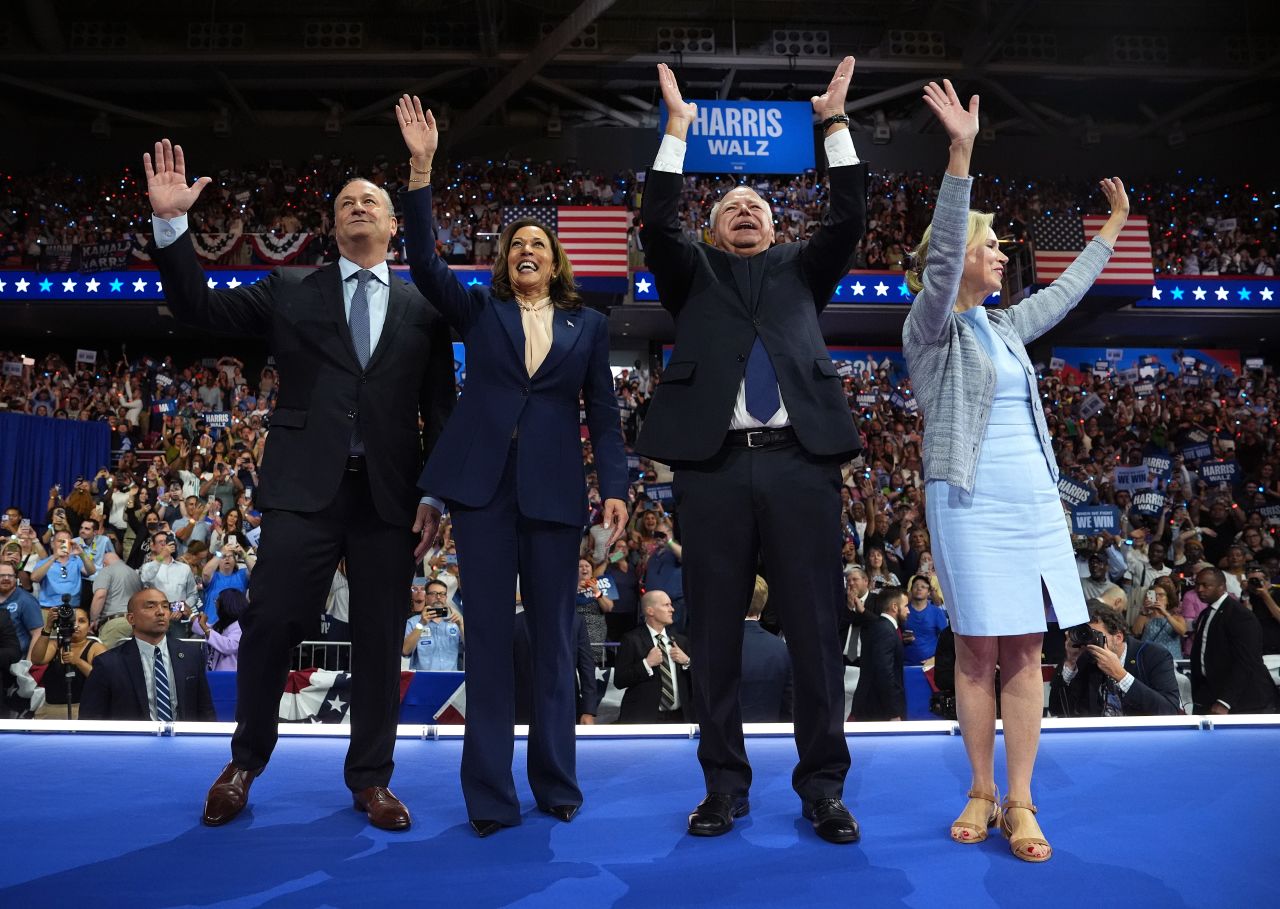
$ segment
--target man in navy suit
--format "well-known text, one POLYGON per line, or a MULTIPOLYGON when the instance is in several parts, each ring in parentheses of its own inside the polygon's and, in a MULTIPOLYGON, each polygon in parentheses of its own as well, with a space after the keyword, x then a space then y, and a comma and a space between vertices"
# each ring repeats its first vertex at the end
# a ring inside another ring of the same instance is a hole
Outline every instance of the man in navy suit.
POLYGON ((761 626, 760 619, 768 599, 768 584, 757 576, 755 591, 744 622, 740 699, 743 723, 768 723, 791 722, 793 713, 792 696, 792 671, 790 654, 784 642, 761 626))
POLYGON ((852 716, 855 721, 893 721, 906 719, 906 702, 903 670, 904 660, 900 629, 908 616, 909 607, 907 595, 901 587, 883 587, 869 596, 867 607, 868 616, 860 631, 860 672, 852 703, 852 716))
POLYGON ((144 159, 155 237, 151 255, 161 273, 166 301, 179 321, 210 331, 265 339, 276 362, 281 391, 272 415, 253 503, 263 512, 259 560, 251 578, 237 673, 236 730, 231 741, 231 759, 208 791, 203 822, 212 827, 229 822, 244 808, 252 780, 263 771, 277 743, 279 699, 288 675, 290 652, 301 640, 316 633, 336 567, 344 557, 351 596, 351 735, 343 775, 356 807, 381 829, 404 830, 411 822, 407 809, 389 790, 398 715, 404 592, 413 576, 415 542, 423 552, 434 538, 440 513, 421 500, 415 482, 456 400, 450 330, 422 294, 389 272, 385 255, 397 225, 386 190, 357 178, 340 188, 334 201, 334 230, 340 261, 323 268, 280 268, 253 284, 221 287, 200 268, 187 228, 187 213, 211 178, 187 182, 183 150, 164 140, 144 159))
POLYGON ((1277 689, 1262 659, 1262 631, 1256 616, 1226 591, 1224 574, 1219 568, 1203 568, 1196 576, 1196 593, 1207 606, 1197 617, 1190 659, 1193 702, 1197 713, 1225 714, 1250 713, 1272 713, 1277 711, 1277 689))
POLYGON ((171 617, 170 604, 161 590, 145 587, 129 599, 126 618, 133 630, 133 636, 114 649, 103 652, 95 659, 92 672, 86 680, 81 698, 80 719, 179 721, 215 721, 216 717, 206 674, 201 645, 184 643, 168 636, 171 617))
POLYGON ((675 345, 635 445, 641 454, 674 467, 673 491, 681 534, 683 582, 695 663, 693 692, 701 725, 698 752, 708 795, 689 817, 690 835, 721 836, 749 809, 750 768, 742 732, 739 694, 743 624, 758 563, 763 558, 779 620, 793 658, 797 763, 791 779, 804 815, 820 837, 839 844, 858 841, 859 827, 841 798, 850 761, 844 730, 843 660, 836 626, 843 606, 840 468, 862 445, 818 321, 864 232, 866 166, 857 160, 843 108, 855 61, 849 56, 839 65, 825 93, 811 99, 825 135, 831 203, 818 229, 805 241, 774 245, 773 213, 766 201, 746 185, 727 191, 710 213, 714 246, 688 239, 681 217, 685 136, 699 115, 696 104, 684 102, 671 70, 660 64, 659 77, 668 115, 666 134, 646 181, 640 236, 664 306, 676 321, 675 345))
POLYGON ((1173 715, 1179 713, 1179 696, 1173 658, 1163 646, 1148 646, 1130 634, 1121 614, 1101 601, 1092 598, 1088 601, 1089 627, 1102 636, 1105 643, 1076 646, 1068 636, 1065 642, 1065 659, 1059 666, 1051 683, 1049 707, 1057 716, 1128 716, 1173 715))

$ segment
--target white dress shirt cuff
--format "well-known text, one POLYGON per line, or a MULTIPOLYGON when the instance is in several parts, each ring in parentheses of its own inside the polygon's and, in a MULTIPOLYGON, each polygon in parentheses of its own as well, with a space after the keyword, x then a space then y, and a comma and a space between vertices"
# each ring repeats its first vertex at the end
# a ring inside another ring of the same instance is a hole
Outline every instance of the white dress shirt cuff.
POLYGON ((157 247, 162 249, 172 244, 184 233, 188 230, 188 216, 185 212, 171 219, 164 219, 153 213, 152 218, 152 224, 154 240, 157 247))
POLYGON ((1135 677, 1130 673, 1126 673, 1124 677, 1116 683, 1119 690, 1123 693, 1127 694, 1135 681, 1135 677))
POLYGON ((652 168, 654 170, 680 174, 682 171, 687 145, 685 141, 668 134, 664 134, 660 147, 652 168))
POLYGON ((653 677, 654 673, 653 667, 645 661, 642 661, 642 665, 644 668, 648 676, 653 677))
POLYGON ((1068 684, 1070 684, 1078 673, 1078 668, 1074 669, 1064 663, 1062 666, 1061 671, 1063 680, 1068 684))
POLYGON ((420 505, 427 505, 434 508, 443 515, 447 510, 444 502, 437 498, 427 495, 423 495, 420 500, 420 505))
POLYGON ((847 128, 836 132, 824 138, 824 147, 829 167, 848 166, 854 166, 860 163, 859 159, 852 141, 852 134, 847 128))

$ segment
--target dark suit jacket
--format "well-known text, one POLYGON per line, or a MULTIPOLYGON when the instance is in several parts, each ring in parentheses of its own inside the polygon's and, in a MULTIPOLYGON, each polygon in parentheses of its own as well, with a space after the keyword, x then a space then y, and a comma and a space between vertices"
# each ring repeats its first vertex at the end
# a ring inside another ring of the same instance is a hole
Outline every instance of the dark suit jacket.
MULTIPOLYGON (((139 648, 135 639, 131 637, 117 647, 102 653, 94 660, 92 672, 85 683, 80 704, 81 719, 150 720, 149 698, 139 648)), ((205 659, 200 645, 184 643, 172 637, 166 639, 178 696, 176 721, 215 721, 216 716, 205 670, 205 659)))
POLYGON ((315 513, 333 502, 344 475, 353 428, 357 424, 366 452, 368 475, 374 505, 384 522, 410 527, 420 498, 416 482, 426 457, 439 436, 456 398, 451 341, 448 327, 420 293, 392 272, 386 321, 366 369, 359 366, 345 314, 339 267, 336 263, 322 268, 279 268, 260 281, 231 290, 211 290, 193 252, 189 231, 167 248, 149 250, 162 275, 166 301, 179 321, 216 332, 267 339, 280 379, 280 395, 272 415, 254 502, 261 508, 315 513))
POLYGON ((906 719, 906 701, 903 677, 903 646, 894 625, 882 616, 868 616, 860 631, 860 674, 852 702, 852 717, 859 721, 885 721, 896 717, 906 719))
MULTIPOLYGON (((1124 716, 1173 715, 1180 712, 1179 694, 1172 655, 1162 646, 1147 645, 1130 635, 1126 637, 1125 669, 1134 677, 1134 682, 1121 700, 1124 716)), ((1094 661, 1083 656, 1078 663, 1078 671, 1069 685, 1064 681, 1061 664, 1051 682, 1050 709, 1057 716, 1103 716, 1102 687, 1106 680, 1094 661)))
MULTIPOLYGON (((575 719, 587 713, 593 716, 597 713, 600 696, 595 670, 596 666, 594 653, 586 627, 581 615, 575 612, 573 619, 573 638, 576 643, 575 656, 575 669, 577 680, 577 699, 575 709, 575 719)), ((533 665, 526 613, 520 612, 515 615, 514 640, 516 723, 530 724, 533 714, 531 694, 534 686, 533 665)))
MULTIPOLYGON (((655 668, 652 675, 646 673, 643 663, 653 646, 651 635, 646 623, 621 636, 614 671, 614 685, 624 691, 619 717, 619 723, 651 723, 669 721, 674 715, 659 711, 662 684, 659 675, 661 667, 655 668)), ((677 666, 675 674, 681 709, 676 712, 682 719, 692 722, 694 714, 691 699, 691 685, 689 671, 677 666)), ((687 637, 669 630, 665 634, 692 658, 687 637)))
MULTIPOLYGON (((865 611, 852 610, 847 607, 847 598, 843 598, 837 615, 838 637, 842 653, 846 653, 849 634, 860 635, 860 629, 867 620, 875 616, 865 611)), ((855 654, 861 651, 855 648, 855 654)))
POLYGON ((1234 597, 1228 596, 1209 625, 1208 648, 1204 651, 1205 673, 1200 668, 1203 645, 1203 627, 1209 612, 1207 608, 1197 620, 1190 658, 1193 701, 1197 710, 1207 711, 1218 700, 1228 705, 1231 713, 1275 712, 1277 708, 1277 689, 1262 659, 1262 632, 1256 617, 1234 597))
POLYGON ((501 478, 514 433, 518 433, 517 483, 520 509, 525 516, 575 526, 583 524, 587 515, 585 472, 581 447, 579 397, 582 393, 602 498, 626 499, 627 471, 619 414, 609 364, 608 321, 602 313, 584 307, 578 311, 554 310, 552 347, 532 378, 524 365, 524 332, 516 303, 499 299, 485 286, 466 287, 435 252, 430 188, 401 193, 406 222, 406 249, 415 283, 462 337, 467 349, 467 382, 456 409, 418 482, 427 494, 476 508, 490 502, 501 478))
POLYGON ((644 455, 666 462, 698 462, 712 457, 722 447, 748 356, 758 334, 770 356, 790 418, 801 445, 812 454, 850 459, 862 445, 817 318, 828 302, 864 230, 866 165, 830 168, 831 204, 819 228, 808 241, 777 245, 748 259, 685 237, 679 217, 683 176, 650 169, 643 199, 641 235, 649 268, 654 272, 662 304, 677 322, 675 348, 650 405, 635 447, 644 455))
POLYGON ((785 642, 761 627, 760 621, 744 621, 744 631, 740 693, 739 697, 742 710, 742 721, 766 723, 790 722, 792 718, 792 670, 790 656, 785 642))

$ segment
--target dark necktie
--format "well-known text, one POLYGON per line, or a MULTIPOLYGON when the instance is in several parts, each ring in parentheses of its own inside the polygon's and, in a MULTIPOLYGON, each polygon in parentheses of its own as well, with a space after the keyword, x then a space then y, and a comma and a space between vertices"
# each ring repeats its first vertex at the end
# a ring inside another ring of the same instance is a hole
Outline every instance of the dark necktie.
POLYGON ((659 649, 663 655, 660 678, 662 687, 660 699, 660 709, 667 711, 675 710, 676 698, 676 682, 664 635, 659 634, 655 636, 659 649))
POLYGON ((370 270, 362 269, 355 274, 358 283, 351 300, 349 323, 354 348, 361 367, 366 367, 370 357, 370 339, 371 335, 367 286, 373 275, 370 270))
POLYGON ((156 647, 153 668, 156 710, 156 719, 161 722, 171 722, 173 717, 168 675, 162 649, 163 643, 156 647))
POLYGON ((768 353, 758 335, 749 354, 744 378, 746 407, 749 414, 762 423, 767 423, 779 409, 780 405, 777 376, 768 353))

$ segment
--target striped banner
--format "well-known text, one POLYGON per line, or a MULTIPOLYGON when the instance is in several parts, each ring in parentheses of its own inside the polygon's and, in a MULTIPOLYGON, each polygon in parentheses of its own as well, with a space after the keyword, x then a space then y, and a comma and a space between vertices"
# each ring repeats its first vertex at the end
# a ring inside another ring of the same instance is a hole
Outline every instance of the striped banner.
MULTIPOLYGON (((1151 284, 1155 280, 1147 217, 1131 216, 1117 239, 1114 253, 1098 279, 1098 284, 1151 284)), ((1079 230, 1067 229, 1046 230, 1039 221, 1032 229, 1042 248, 1035 249, 1035 279, 1038 284, 1051 283, 1072 263, 1084 246, 1085 238, 1094 236, 1108 218, 1104 215, 1087 215, 1080 219, 1079 230), (1066 241, 1052 243, 1051 247, 1045 244, 1050 240, 1066 241)), ((1073 217, 1061 215, 1055 216, 1055 221, 1073 217)))

